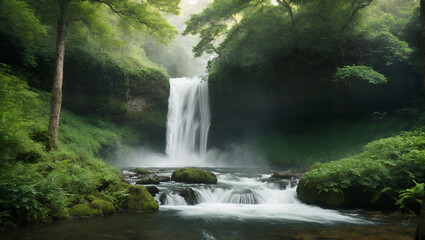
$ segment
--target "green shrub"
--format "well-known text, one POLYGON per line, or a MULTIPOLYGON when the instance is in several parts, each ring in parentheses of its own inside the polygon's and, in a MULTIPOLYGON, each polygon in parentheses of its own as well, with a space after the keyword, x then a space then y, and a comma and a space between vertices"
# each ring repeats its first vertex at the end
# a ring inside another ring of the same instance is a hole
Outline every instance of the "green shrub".
MULTIPOLYGON (((313 168, 305 174, 305 177, 301 180, 297 191, 299 198, 307 202, 325 205, 331 205, 326 198, 326 193, 330 192, 341 193, 343 197, 343 201, 334 207, 394 207, 395 201, 399 191, 412 187, 412 181, 425 182, 425 129, 414 131, 401 133, 400 135, 371 142, 364 147, 364 151, 360 154, 337 161, 318 165, 313 168)), ((403 196, 410 198, 410 190, 407 192, 402 192, 403 196)))
POLYGON ((418 183, 414 181, 415 185, 414 187, 403 190, 401 190, 397 200, 396 204, 400 206, 401 209, 414 212, 417 214, 421 213, 420 212, 422 201, 425 196, 425 183, 418 183))

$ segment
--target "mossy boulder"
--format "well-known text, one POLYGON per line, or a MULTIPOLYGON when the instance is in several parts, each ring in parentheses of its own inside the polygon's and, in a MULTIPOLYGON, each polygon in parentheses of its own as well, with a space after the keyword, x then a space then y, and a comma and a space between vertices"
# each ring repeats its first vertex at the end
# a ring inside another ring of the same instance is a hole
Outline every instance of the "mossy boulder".
POLYGON ((124 203, 124 207, 127 211, 132 212, 150 212, 158 209, 159 207, 158 203, 157 202, 151 195, 145 187, 139 185, 135 185, 133 186, 129 186, 127 190, 127 194, 128 194, 125 198, 124 203))
POLYGON ((178 182, 191 183, 196 183, 213 184, 217 183, 217 179, 215 175, 211 172, 210 171, 206 171, 194 168, 181 168, 176 170, 172 173, 172 174, 171 180, 178 182))
POLYGON ((133 170, 135 171, 134 172, 138 174, 139 175, 145 175, 150 174, 150 171, 144 168, 137 168, 133 170))
POLYGON ((113 204, 113 203, 100 199, 95 199, 90 203, 91 207, 98 210, 102 215, 109 215, 115 213, 115 209, 116 210, 113 204))
POLYGON ((71 216, 79 217, 86 216, 92 216, 101 215, 101 212, 97 209, 92 208, 89 204, 79 204, 72 207, 69 212, 71 216))
POLYGON ((311 204, 328 207, 341 207, 347 205, 345 196, 343 192, 338 192, 330 191, 326 192, 324 191, 320 191, 316 188, 307 184, 303 179, 301 179, 298 186, 297 191, 298 198, 299 198, 306 203, 311 204))
POLYGON ((136 184, 159 184, 160 182, 159 183, 158 179, 151 177, 146 177, 144 178, 143 178, 137 181, 136 184))

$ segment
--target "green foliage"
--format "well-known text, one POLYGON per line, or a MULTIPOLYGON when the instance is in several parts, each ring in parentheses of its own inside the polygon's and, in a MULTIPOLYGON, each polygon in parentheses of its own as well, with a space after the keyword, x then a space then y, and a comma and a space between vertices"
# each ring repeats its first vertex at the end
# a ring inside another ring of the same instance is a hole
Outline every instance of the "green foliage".
MULTIPOLYGON (((60 140, 61 146, 58 151, 46 151, 44 146, 46 143, 45 130, 49 112, 48 101, 48 94, 41 92, 37 94, 29 89, 23 81, 2 69, 0 81, 4 90, 0 92, 0 115, 7 127, 0 128, 1 134, 2 154, 0 158, 0 227, 10 226, 36 222, 45 222, 57 219, 69 218, 69 213, 73 216, 108 214, 113 213, 116 207, 123 209, 128 187, 116 173, 117 169, 105 164, 99 157, 106 158, 113 152, 124 144, 124 139, 128 138, 132 142, 136 138, 129 129, 119 127, 98 117, 83 118, 66 110, 62 110, 60 140)), ((147 197, 140 200, 139 204, 147 204, 147 208, 153 204, 154 199, 148 199, 148 203, 142 203, 147 197)))
POLYGON ((45 130, 30 120, 35 116, 28 113, 40 107, 41 103, 35 92, 29 90, 28 85, 23 81, 9 73, 9 68, 5 65, 0 65, 0 113, 0 144, 2 147, 0 150, 0 159, 7 160, 17 157, 19 153, 27 153, 32 152, 38 154, 42 151, 42 145, 38 144, 31 139, 32 136, 45 130))
POLYGON ((417 183, 417 182, 413 180, 415 184, 416 185, 411 188, 405 189, 406 190, 401 190, 397 200, 396 204, 400 206, 400 208, 404 210, 413 211, 417 214, 421 213, 420 212, 422 201, 425 196, 425 183, 417 183))
POLYGON ((217 179, 215 175, 211 172, 202 170, 201 169, 191 168, 181 168, 176 170, 175 170, 172 175, 171 180, 178 182, 192 183, 196 183, 213 184, 217 183, 217 179))
POLYGON ((394 207, 394 200, 397 196, 398 191, 411 187, 412 179, 422 183, 425 179, 425 151, 424 147, 425 139, 425 131, 422 129, 414 131, 405 132, 393 137, 383 139, 371 142, 365 146, 362 153, 341 160, 319 165, 308 171, 300 184, 298 193, 300 198, 304 198, 311 202, 318 202, 327 205, 323 192, 334 192, 343 194, 345 200, 338 206, 363 206, 394 207))
POLYGON ((383 75, 377 72, 371 68, 366 66, 359 66, 353 65, 351 66, 345 66, 342 68, 337 68, 337 70, 334 76, 333 81, 336 82, 347 81, 360 80, 367 81, 368 83, 376 85, 383 84, 387 83, 387 78, 383 75))
POLYGON ((28 66, 36 66, 36 53, 39 51, 38 46, 41 42, 40 40, 47 34, 46 29, 35 15, 34 11, 25 1, 11 0, 0 0, 0 40, 1 38, 0 48, 2 52, 0 55, 0 61, 4 61, 3 57, 12 57, 11 54, 18 54, 10 52, 11 45, 19 45, 22 49, 17 53, 21 55, 23 65, 28 66))

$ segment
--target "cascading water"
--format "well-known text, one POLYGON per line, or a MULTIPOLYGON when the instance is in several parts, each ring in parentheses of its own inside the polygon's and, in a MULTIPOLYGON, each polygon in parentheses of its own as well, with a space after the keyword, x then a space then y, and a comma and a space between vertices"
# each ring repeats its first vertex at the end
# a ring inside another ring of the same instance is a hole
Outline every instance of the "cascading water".
POLYGON ((167 118, 166 152, 170 161, 179 165, 189 164, 194 161, 204 161, 206 156, 208 133, 210 125, 210 114, 208 94, 208 83, 202 80, 198 77, 192 78, 176 78, 170 79, 170 85, 169 108, 167 118))

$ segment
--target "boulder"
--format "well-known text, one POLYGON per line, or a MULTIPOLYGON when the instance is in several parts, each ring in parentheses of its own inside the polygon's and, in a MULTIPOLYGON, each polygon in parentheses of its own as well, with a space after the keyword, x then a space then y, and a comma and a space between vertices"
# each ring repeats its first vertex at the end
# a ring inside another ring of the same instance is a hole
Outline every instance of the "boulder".
POLYGON ((162 193, 159 198, 160 203, 163 205, 165 204, 165 201, 167 197, 167 193, 162 193))
POLYGON ((183 190, 178 194, 184 198, 188 205, 195 205, 197 202, 197 196, 195 192, 194 192, 192 188, 187 188, 183 190))
POLYGON ((291 170, 286 170, 288 171, 282 171, 273 173, 271 177, 273 178, 284 179, 298 179, 303 177, 304 175, 300 173, 297 173, 291 170))
POLYGON ((109 215, 115 213, 115 209, 116 210, 113 204, 113 203, 100 199, 96 198, 98 199, 93 200, 90 204, 92 208, 99 210, 100 214, 103 215, 109 215))
POLYGON ((69 212, 71 216, 79 217, 88 216, 92 216, 101 215, 100 211, 98 209, 94 209, 88 204, 79 204, 72 207, 69 212))
POLYGON ((156 210, 158 210, 159 206, 157 202, 151 195, 146 188, 140 185, 130 185, 127 190, 127 194, 125 198, 124 197, 124 201, 123 205, 124 209, 130 212, 150 212, 156 210))
POLYGON ((171 178, 167 176, 154 176, 155 179, 159 182, 170 182, 171 180, 171 178))
POLYGON ((196 183, 213 184, 217 183, 217 179, 215 175, 211 172, 210 171, 206 171, 194 168, 181 168, 176 170, 175 170, 172 175, 171 180, 178 182, 191 183, 196 183))
POLYGON ((144 168, 137 168, 133 170, 135 171, 134 172, 139 175, 146 175, 150 174, 150 171, 149 171, 144 168))
POLYGON ((144 178, 143 178, 137 181, 136 184, 158 184, 161 182, 157 181, 159 180, 153 177, 146 177, 144 178))
POLYGON ((146 188, 149 193, 154 197, 155 195, 159 193, 159 189, 155 186, 147 186, 146 188))

